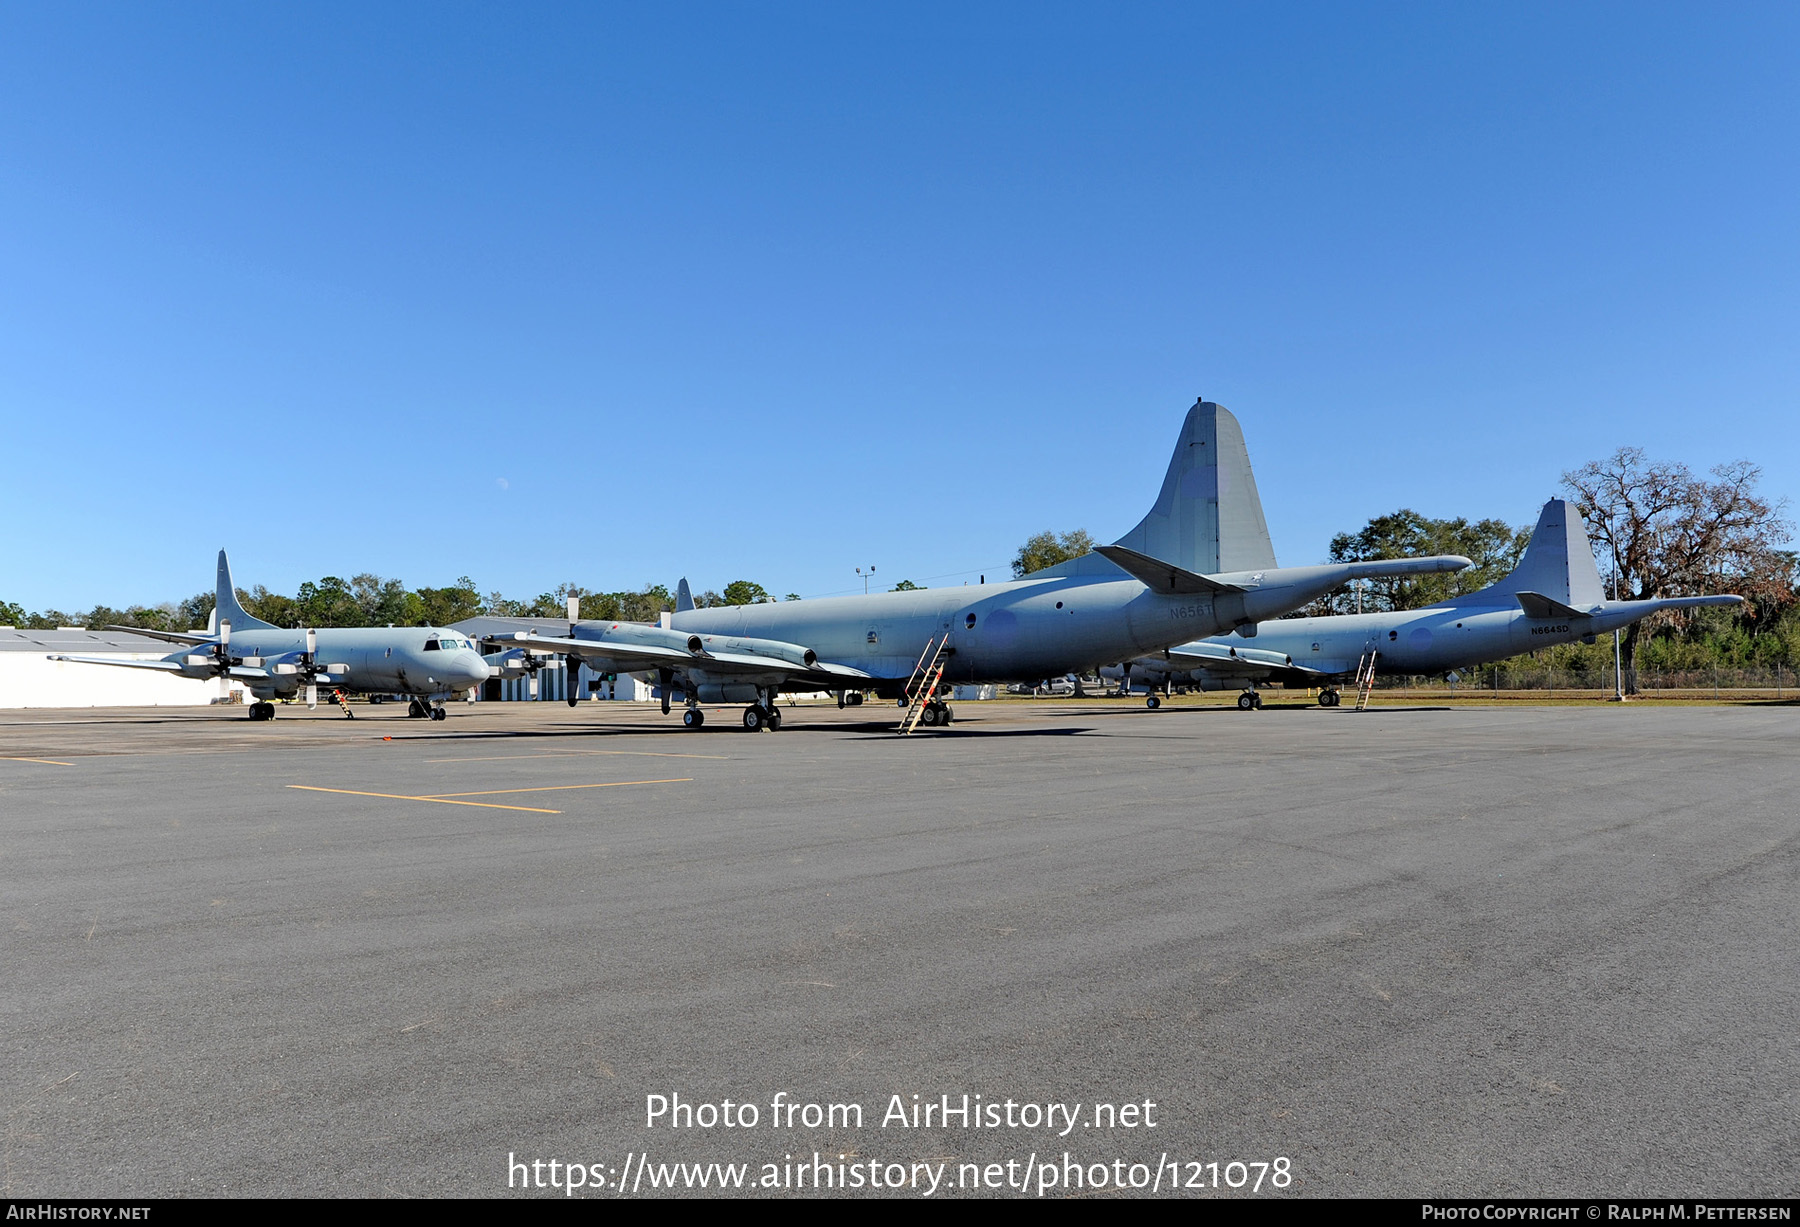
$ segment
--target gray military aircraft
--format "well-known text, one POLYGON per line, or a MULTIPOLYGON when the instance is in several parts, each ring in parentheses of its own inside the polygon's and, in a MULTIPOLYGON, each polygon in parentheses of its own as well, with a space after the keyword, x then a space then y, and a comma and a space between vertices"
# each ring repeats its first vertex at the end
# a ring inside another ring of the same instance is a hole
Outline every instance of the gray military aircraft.
MULTIPOLYGON (((1269 621, 1260 626, 1255 648, 1231 637, 1207 638, 1102 670, 1104 677, 1166 690, 1177 684, 1203 689, 1245 688, 1238 705, 1246 710, 1261 706, 1254 686, 1261 680, 1318 688, 1321 706, 1339 705, 1338 681, 1368 674, 1437 675, 1577 639, 1591 643, 1598 636, 1666 610, 1742 603, 1741 596, 1722 594, 1629 601, 1607 601, 1581 516, 1562 498, 1546 502, 1519 565, 1506 578, 1476 592, 1416 610, 1269 621)), ((1152 691, 1147 704, 1156 708, 1160 698, 1152 691)))
MULTIPOLYGON (((443 720, 446 711, 435 701, 474 686, 490 677, 490 667, 468 638, 452 630, 427 627, 282 629, 248 615, 237 599, 225 550, 218 555, 216 597, 212 632, 203 635, 125 627, 111 628, 187 646, 157 661, 128 661, 99 657, 52 655, 52 660, 158 670, 196 679, 218 678, 221 698, 228 696, 231 681, 240 682, 259 700, 248 708, 251 720, 269 720, 276 714, 274 700, 304 699, 309 708, 316 707, 321 686, 335 692, 411 695, 410 715, 443 720)), ((346 716, 354 714, 340 702, 346 716)))
POLYGON ((688 728, 702 726, 701 702, 745 703, 745 728, 780 727, 775 697, 784 690, 836 691, 841 706, 853 690, 913 704, 903 725, 948 723, 954 714, 938 693, 949 684, 1037 679, 1149 652, 1201 635, 1252 625, 1292 610, 1357 577, 1447 572, 1471 565, 1465 557, 1449 556, 1280 569, 1247 564, 1229 545, 1250 520, 1268 538, 1240 427, 1228 410, 1202 399, 1188 412, 1156 504, 1138 525, 1113 545, 1012 582, 702 609, 684 601, 664 629, 583 622, 562 637, 531 636, 542 650, 567 653, 603 669, 650 674, 661 683, 665 712, 673 692, 685 696, 688 728), (669 652, 643 670, 614 646, 626 642, 669 652))

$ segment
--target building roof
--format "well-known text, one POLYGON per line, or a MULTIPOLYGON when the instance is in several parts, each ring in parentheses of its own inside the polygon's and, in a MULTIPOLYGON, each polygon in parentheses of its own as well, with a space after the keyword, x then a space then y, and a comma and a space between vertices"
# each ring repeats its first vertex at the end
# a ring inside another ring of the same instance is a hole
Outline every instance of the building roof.
POLYGON ((59 629, 46 630, 0 629, 0 651, 101 655, 119 653, 153 653, 160 656, 176 651, 179 645, 126 632, 105 630, 59 629))

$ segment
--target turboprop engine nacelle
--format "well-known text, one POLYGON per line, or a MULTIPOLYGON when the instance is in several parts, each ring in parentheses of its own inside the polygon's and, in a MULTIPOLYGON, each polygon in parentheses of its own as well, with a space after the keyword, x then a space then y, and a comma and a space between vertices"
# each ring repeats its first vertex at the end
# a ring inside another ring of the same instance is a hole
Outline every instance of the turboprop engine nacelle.
POLYGON ((698 654, 742 654, 771 657, 809 670, 817 665, 817 655, 812 649, 781 641, 723 635, 695 635, 688 635, 689 650, 698 654))

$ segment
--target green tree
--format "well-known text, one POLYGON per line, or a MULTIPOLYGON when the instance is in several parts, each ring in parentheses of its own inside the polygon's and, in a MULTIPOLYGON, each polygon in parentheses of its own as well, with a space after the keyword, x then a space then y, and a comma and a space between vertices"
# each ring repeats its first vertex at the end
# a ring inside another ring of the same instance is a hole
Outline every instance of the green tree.
MULTIPOLYGON (((1603 579, 1610 594, 1616 580, 1621 600, 1730 592, 1745 596, 1751 604, 1745 615, 1755 625, 1761 610, 1770 622, 1794 599, 1794 555, 1783 548, 1792 536, 1792 525, 1784 518, 1785 500, 1771 502, 1756 493, 1762 470, 1745 459, 1713 468, 1711 481, 1694 476, 1683 464, 1651 462, 1640 448, 1622 448, 1606 461, 1595 461, 1562 476, 1565 485, 1575 497, 1602 560, 1603 579)), ((1636 654, 1640 640, 1661 625, 1695 622, 1692 616, 1650 618, 1627 627, 1622 636, 1626 692, 1637 693, 1636 654)))
POLYGON ((295 599, 296 613, 302 626, 317 628, 350 627, 364 624, 363 612, 349 584, 337 576, 326 576, 316 583, 309 581, 301 583, 295 599))
POLYGON ((264 586, 259 584, 252 590, 235 590, 239 605, 252 616, 278 627, 295 628, 301 625, 298 606, 294 598, 272 593, 264 586))
POLYGON ((482 599, 473 580, 464 575, 449 587, 439 589, 423 588, 417 590, 417 595, 423 606, 423 624, 442 627, 478 615, 483 609, 482 599))
POLYGON ((1086 530, 1079 529, 1060 534, 1048 530, 1035 534, 1021 547, 1012 563, 1014 577, 1019 578, 1091 552, 1094 542, 1086 530))
POLYGON ((894 592, 926 590, 924 586, 915 583, 909 579, 904 579, 889 590, 894 592))
MULTIPOLYGON (((1360 532, 1337 534, 1330 543, 1330 561, 1339 562, 1392 559, 1440 554, 1459 554, 1471 559, 1474 565, 1460 572, 1422 576, 1377 578, 1367 581, 1361 608, 1366 612, 1422 608, 1487 586, 1508 574, 1516 565, 1530 537, 1530 527, 1515 528, 1496 518, 1472 522, 1464 518, 1432 519, 1409 509, 1371 519, 1360 532)), ((1324 599, 1326 609, 1310 608, 1309 613, 1340 613, 1355 610, 1354 592, 1347 586, 1324 599)))
POLYGON ((724 604, 732 606, 768 603, 774 600, 762 585, 749 580, 736 580, 726 585, 723 594, 724 604))

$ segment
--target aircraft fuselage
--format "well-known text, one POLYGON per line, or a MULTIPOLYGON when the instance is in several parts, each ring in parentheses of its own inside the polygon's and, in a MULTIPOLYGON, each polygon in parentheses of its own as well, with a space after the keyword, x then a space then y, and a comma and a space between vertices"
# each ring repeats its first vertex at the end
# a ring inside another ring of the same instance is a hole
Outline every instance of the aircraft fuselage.
POLYGON ((948 633, 953 651, 945 679, 959 683, 997 682, 1045 676, 1133 656, 1225 631, 1247 616, 1252 620, 1294 607, 1342 582, 1339 570, 1325 567, 1290 569, 1279 573, 1280 582, 1263 585, 1261 575, 1218 577, 1249 586, 1249 591, 1217 600, 1209 595, 1162 595, 1130 577, 1057 576, 1004 583, 691 610, 672 615, 675 629, 729 636, 737 635, 804 644, 822 659, 862 669, 877 678, 906 680, 929 642, 948 633))

